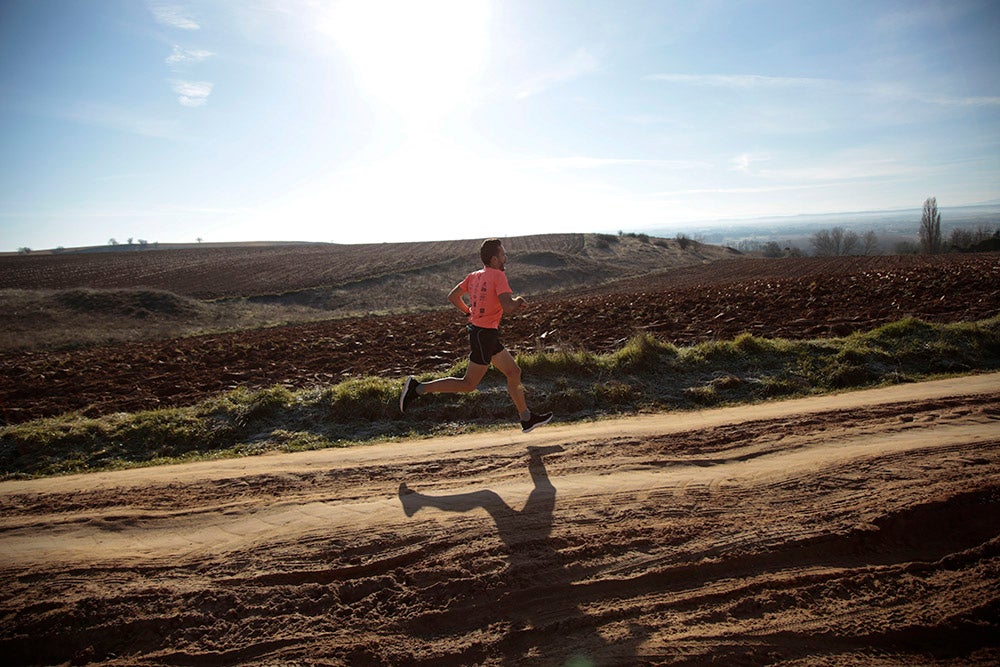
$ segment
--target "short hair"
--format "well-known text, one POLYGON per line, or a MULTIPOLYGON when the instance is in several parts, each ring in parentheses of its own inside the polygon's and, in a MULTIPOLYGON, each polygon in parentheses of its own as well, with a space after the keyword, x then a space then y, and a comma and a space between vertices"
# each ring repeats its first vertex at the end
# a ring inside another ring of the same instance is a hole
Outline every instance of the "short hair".
POLYGON ((498 255, 502 244, 501 240, 497 238, 491 238, 493 239, 488 239, 483 242, 480 249, 480 255, 484 266, 489 266, 492 258, 498 255))

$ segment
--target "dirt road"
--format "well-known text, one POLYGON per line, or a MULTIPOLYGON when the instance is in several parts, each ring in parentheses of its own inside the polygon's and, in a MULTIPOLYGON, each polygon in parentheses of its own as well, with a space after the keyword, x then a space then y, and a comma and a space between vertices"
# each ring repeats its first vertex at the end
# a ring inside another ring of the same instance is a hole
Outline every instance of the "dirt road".
POLYGON ((722 664, 845 665, 996 664, 1000 651, 1000 373, 762 405, 546 427, 526 436, 512 429, 477 435, 0 484, 0 655, 13 664, 199 665, 206 664, 308 665, 431 664, 543 665, 722 664))

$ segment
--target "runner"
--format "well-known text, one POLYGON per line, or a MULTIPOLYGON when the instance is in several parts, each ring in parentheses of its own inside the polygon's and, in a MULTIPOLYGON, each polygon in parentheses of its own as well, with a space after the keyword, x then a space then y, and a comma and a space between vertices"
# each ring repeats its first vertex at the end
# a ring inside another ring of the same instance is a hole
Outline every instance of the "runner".
POLYGON ((509 351, 505 349, 499 338, 499 325, 503 315, 528 308, 523 297, 514 297, 505 273, 506 253, 500 239, 488 239, 482 243, 480 254, 484 268, 471 273, 448 294, 448 301, 469 318, 468 328, 471 352, 466 372, 463 378, 449 377, 421 383, 412 376, 407 378, 400 396, 400 411, 405 412, 408 405, 418 396, 430 393, 467 393, 475 390, 492 364, 506 376, 508 392, 518 412, 523 432, 527 433, 552 419, 552 413, 534 414, 528 408, 521 380, 521 370, 509 351))

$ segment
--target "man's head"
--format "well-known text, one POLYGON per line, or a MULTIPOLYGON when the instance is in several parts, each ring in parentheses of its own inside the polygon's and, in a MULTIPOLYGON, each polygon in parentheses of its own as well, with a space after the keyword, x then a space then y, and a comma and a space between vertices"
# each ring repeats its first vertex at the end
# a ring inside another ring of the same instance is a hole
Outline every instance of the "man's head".
POLYGON ((506 254, 500 239, 486 239, 481 246, 480 253, 484 266, 504 270, 506 259, 506 254))

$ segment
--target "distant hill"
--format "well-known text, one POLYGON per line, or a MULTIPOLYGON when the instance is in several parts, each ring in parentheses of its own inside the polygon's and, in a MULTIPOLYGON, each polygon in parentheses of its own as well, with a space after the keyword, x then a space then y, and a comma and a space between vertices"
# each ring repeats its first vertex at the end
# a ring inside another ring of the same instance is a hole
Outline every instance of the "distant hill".
MULTIPOLYGON (((388 311, 441 306, 444 294, 469 271, 478 268, 479 239, 450 241, 346 245, 334 244, 209 244, 185 246, 151 245, 140 251, 35 253, 0 257, 0 288, 61 290, 78 288, 162 290, 197 299, 243 299, 340 311, 388 311)), ((579 287, 592 287, 612 281, 676 267, 705 263, 738 256, 732 249, 642 235, 552 234, 506 238, 512 287, 521 294, 548 293, 579 287)))

